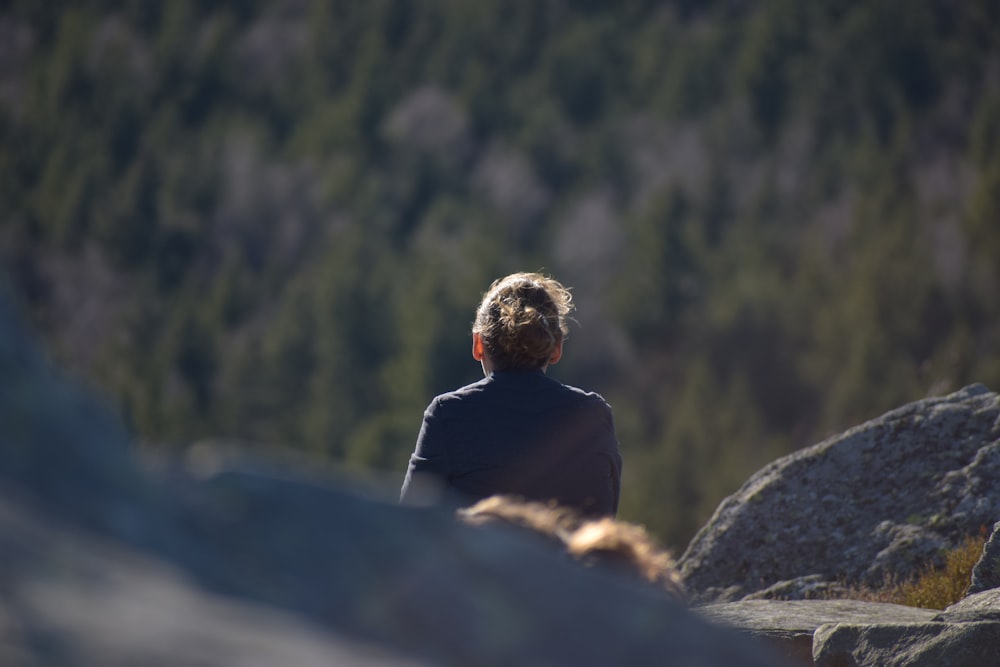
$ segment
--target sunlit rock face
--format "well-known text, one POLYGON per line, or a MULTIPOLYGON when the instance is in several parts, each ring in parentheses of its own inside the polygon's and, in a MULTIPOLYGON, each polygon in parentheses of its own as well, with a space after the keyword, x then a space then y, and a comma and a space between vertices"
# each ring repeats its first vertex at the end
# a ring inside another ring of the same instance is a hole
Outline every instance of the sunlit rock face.
POLYGON ((983 555, 973 569, 972 578, 968 592, 969 595, 993 589, 1000 589, 1000 520, 993 527, 992 532, 984 547, 983 555))
POLYGON ((942 559, 944 551, 992 526, 1000 514, 1000 429, 1000 396, 981 385, 973 385, 947 396, 916 401, 813 446, 777 460, 751 477, 740 490, 722 502, 713 517, 695 537, 679 561, 686 587, 703 601, 736 600, 781 583, 806 577, 814 587, 819 581, 882 584, 888 575, 901 580, 942 559))

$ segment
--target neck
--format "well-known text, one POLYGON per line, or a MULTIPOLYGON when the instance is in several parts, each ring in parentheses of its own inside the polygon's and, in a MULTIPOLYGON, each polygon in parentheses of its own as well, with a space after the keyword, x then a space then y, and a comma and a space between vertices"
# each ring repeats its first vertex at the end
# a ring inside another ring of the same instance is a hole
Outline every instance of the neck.
POLYGON ((525 369, 501 369, 495 368, 492 364, 488 366, 484 363, 483 366, 484 375, 488 376, 493 373, 498 372, 502 373, 506 372, 513 373, 525 373, 540 372, 546 375, 547 371, 548 365, 537 368, 525 369))

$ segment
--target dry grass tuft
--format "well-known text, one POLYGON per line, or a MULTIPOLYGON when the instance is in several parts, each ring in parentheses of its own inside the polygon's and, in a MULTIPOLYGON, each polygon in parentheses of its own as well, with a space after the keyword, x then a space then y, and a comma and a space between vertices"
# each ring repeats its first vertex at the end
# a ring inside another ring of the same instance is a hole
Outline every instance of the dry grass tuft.
POLYGON ((985 535, 971 536, 945 555, 945 564, 943 568, 937 569, 928 567, 913 580, 900 582, 889 580, 879 588, 851 587, 844 597, 868 601, 890 603, 930 609, 943 609, 963 598, 970 584, 972 571, 982 554, 986 539, 985 535))

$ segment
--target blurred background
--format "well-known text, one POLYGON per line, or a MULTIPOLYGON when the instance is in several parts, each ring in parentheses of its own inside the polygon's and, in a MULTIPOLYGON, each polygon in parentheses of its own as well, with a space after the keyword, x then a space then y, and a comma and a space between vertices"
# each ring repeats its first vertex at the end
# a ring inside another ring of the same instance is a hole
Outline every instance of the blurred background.
POLYGON ((579 310, 556 379, 600 392, 612 403, 625 461, 621 518, 646 525, 667 546, 679 552, 722 500, 763 464, 909 401, 979 382, 1000 390, 1000 5, 993 0, 746 1, 736 0, 455 0, 105 1, 45 2, 12 0, 0 4, 0 261, 5 282, 55 362, 104 392, 145 448, 175 454, 206 438, 265 443, 400 482, 426 405, 434 395, 482 377, 468 350, 473 309, 491 280, 514 270, 544 270, 572 287, 579 310))

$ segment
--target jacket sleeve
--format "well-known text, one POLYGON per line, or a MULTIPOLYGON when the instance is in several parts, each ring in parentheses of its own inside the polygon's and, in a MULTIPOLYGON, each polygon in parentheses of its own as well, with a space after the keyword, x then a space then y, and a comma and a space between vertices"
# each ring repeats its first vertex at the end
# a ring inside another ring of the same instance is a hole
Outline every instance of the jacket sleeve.
POLYGON ((443 498, 451 468, 446 441, 446 436, 443 421, 439 414, 439 404, 436 398, 425 411, 414 451, 411 455, 400 493, 400 502, 410 504, 425 504, 437 502, 443 498))
POLYGON ((608 430, 606 435, 607 441, 605 450, 609 465, 609 470, 611 485, 611 517, 616 516, 618 510, 620 497, 620 489, 622 469, 622 461, 611 409, 609 405, 606 405, 606 411, 608 423, 608 430))

